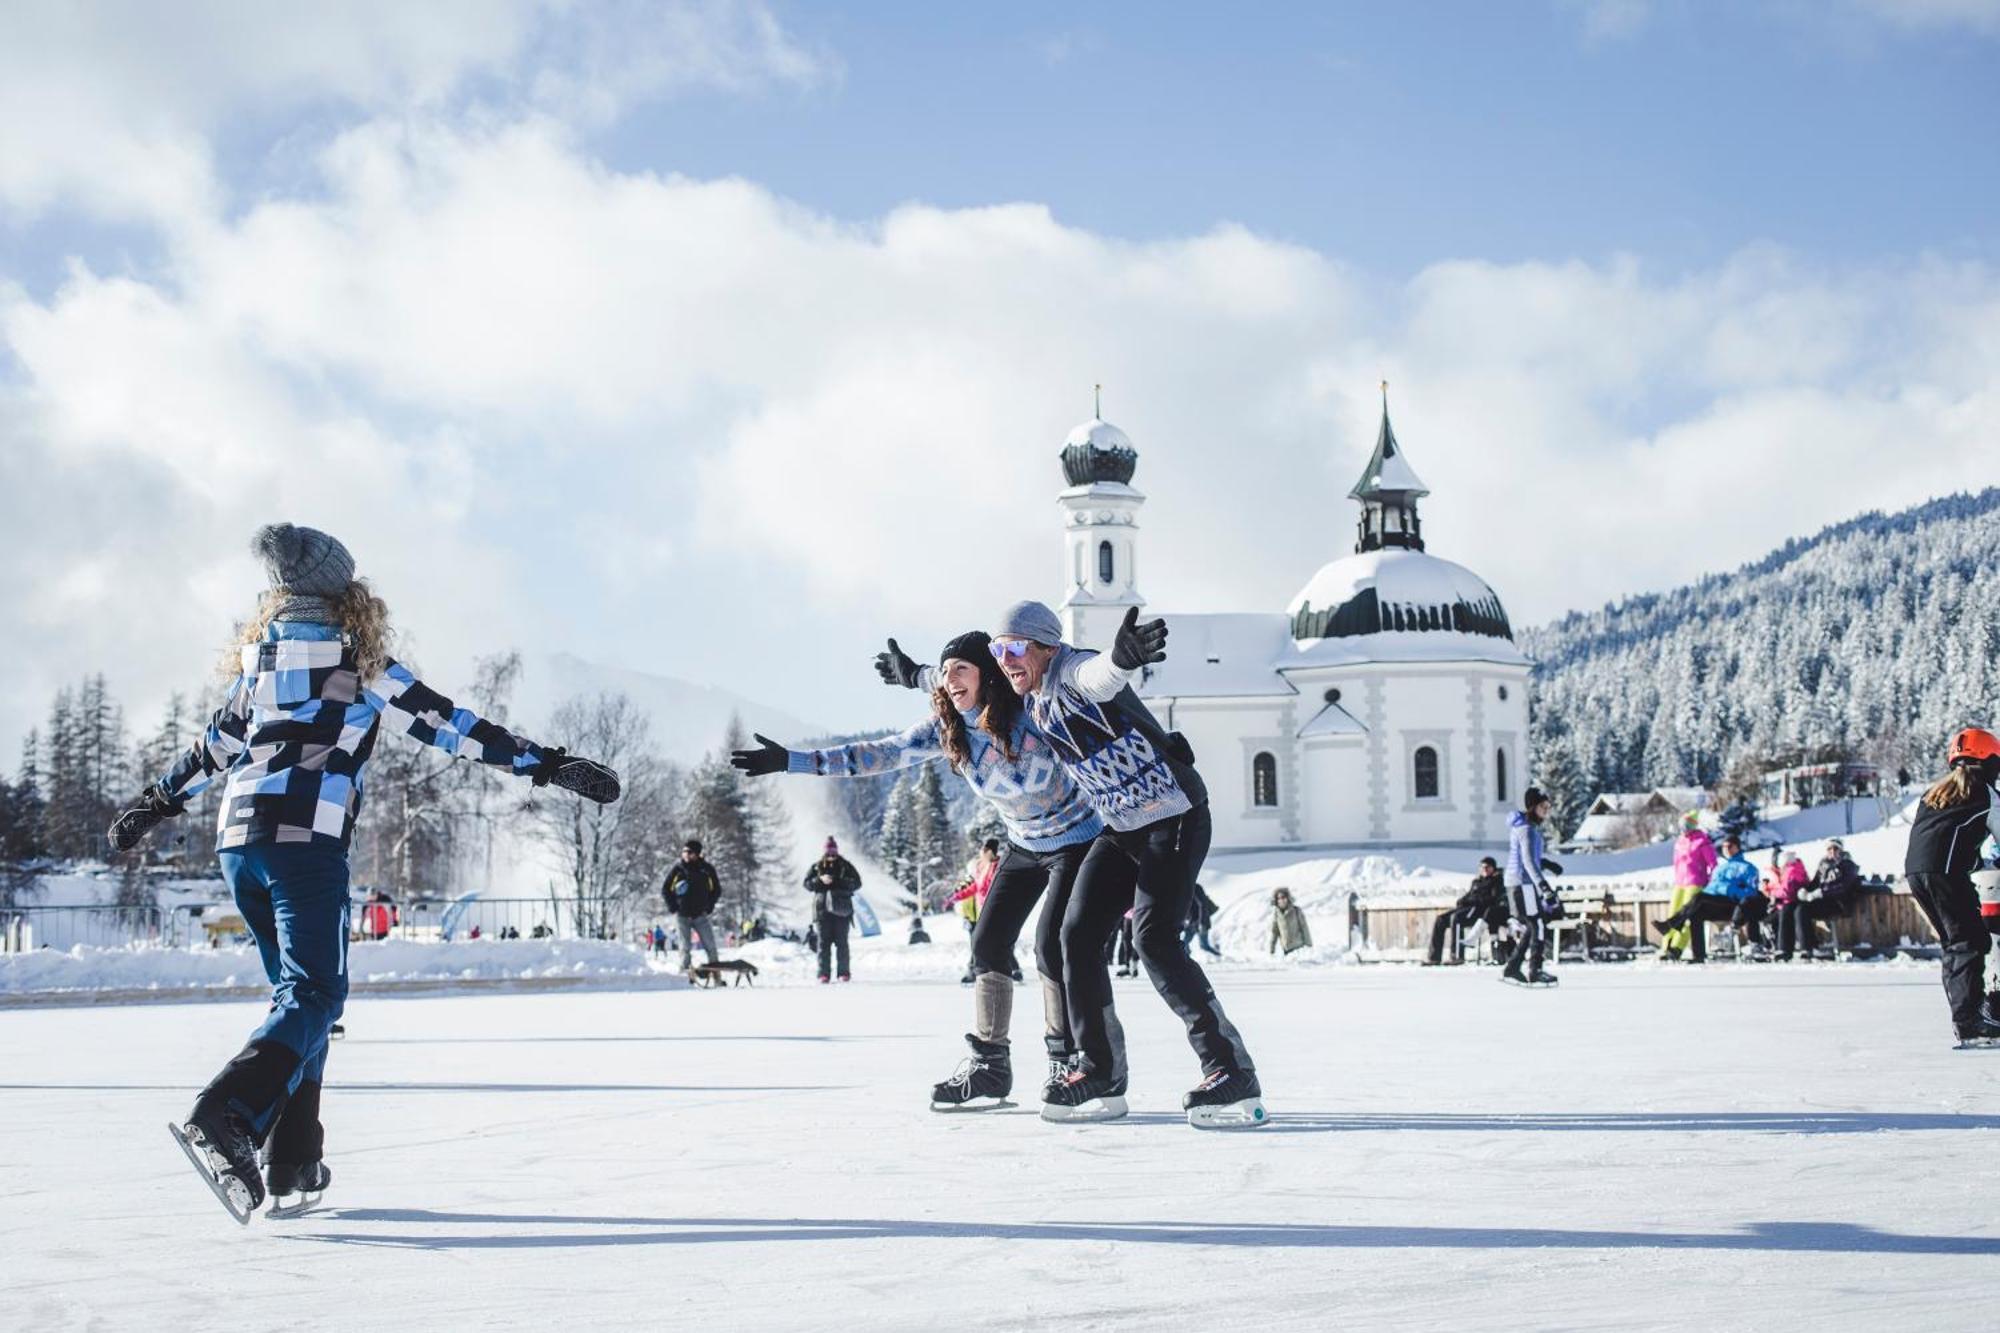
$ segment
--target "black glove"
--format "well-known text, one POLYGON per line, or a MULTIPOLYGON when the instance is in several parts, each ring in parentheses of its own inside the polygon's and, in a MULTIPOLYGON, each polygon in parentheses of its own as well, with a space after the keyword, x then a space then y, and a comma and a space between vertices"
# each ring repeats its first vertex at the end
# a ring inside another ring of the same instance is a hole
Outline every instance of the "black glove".
POLYGON ((920 665, 901 650, 893 637, 887 640, 887 650, 875 657, 875 667, 885 684, 912 689, 920 688, 920 665))
POLYGON ((760 734, 752 734, 761 748, 732 751, 731 762, 733 767, 751 776, 764 776, 788 771, 789 753, 786 747, 760 734))
POLYGON ((136 799, 122 809, 109 828, 107 836, 112 848, 119 852, 131 851, 154 827, 168 819, 183 814, 185 803, 169 799, 156 783, 147 787, 136 799))
POLYGON ((1561 864, 1551 859, 1544 857, 1539 864, 1545 873, 1553 875, 1560 876, 1564 874, 1564 869, 1561 864))
POLYGON ((569 756, 563 747, 543 749, 541 762, 532 772, 532 782, 538 787, 553 784, 599 804, 607 804, 618 799, 622 789, 618 776, 610 767, 587 759, 569 756))
POLYGON ((1140 626, 1137 621, 1138 607, 1129 608, 1116 634, 1112 654, 1113 663, 1126 670, 1134 670, 1147 664, 1163 661, 1166 655, 1164 647, 1168 632, 1164 619, 1157 619, 1140 626))

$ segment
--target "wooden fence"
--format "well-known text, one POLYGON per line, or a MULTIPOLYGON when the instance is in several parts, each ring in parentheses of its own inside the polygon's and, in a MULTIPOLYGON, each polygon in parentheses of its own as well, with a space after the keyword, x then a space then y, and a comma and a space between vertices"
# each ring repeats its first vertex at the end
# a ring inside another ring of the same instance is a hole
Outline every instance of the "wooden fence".
MULTIPOLYGON (((1556 944, 1565 955, 1593 960, 1621 959, 1658 950, 1659 935, 1652 925, 1669 915, 1671 884, 1565 880, 1560 891, 1570 919, 1560 923, 1556 944)), ((1849 915, 1818 923, 1817 941, 1822 955, 1874 956, 1935 948, 1935 935, 1905 888, 1878 884, 1865 891, 1849 915)), ((1385 898, 1372 901, 1359 894, 1352 907, 1353 923, 1363 955, 1387 960, 1421 957, 1427 950, 1437 915, 1453 906, 1453 898, 1385 898)), ((1726 932, 1717 930, 1710 943, 1719 943, 1726 932)), ((1710 953, 1728 954, 1727 945, 1710 953)))

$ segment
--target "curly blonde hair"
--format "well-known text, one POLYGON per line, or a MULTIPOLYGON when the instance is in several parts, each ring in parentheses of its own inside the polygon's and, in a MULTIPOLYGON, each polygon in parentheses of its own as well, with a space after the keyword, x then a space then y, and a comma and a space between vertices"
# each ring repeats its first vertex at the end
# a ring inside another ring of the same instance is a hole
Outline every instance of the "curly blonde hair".
MULTIPOLYGON (((333 602, 336 622, 352 655, 361 681, 368 682, 381 674, 390 659, 394 632, 388 608, 364 579, 353 579, 333 602)), ((293 594, 281 586, 264 592, 253 615, 239 626, 236 639, 219 663, 219 673, 231 679, 241 672, 241 648, 262 642, 269 625, 293 594)))

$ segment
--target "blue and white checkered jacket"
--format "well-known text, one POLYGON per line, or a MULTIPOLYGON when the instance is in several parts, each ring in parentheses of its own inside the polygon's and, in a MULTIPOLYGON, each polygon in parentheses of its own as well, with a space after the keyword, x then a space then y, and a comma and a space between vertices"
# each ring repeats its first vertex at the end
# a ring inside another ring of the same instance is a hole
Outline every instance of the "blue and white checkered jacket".
POLYGON ((218 816, 217 851, 266 842, 329 840, 347 846, 361 800, 363 771, 382 723, 444 751, 525 774, 541 763, 540 747, 450 702, 394 660, 374 679, 362 682, 352 655, 332 625, 274 621, 262 642, 242 648, 242 671, 204 733, 159 782, 164 793, 176 801, 195 794, 223 774, 227 783, 218 816))
MULTIPOLYGON (((1024 715, 1017 722, 1012 739, 1017 758, 1010 760, 992 738, 977 728, 977 713, 965 715, 970 764, 962 774, 976 795, 993 806, 1006 828, 1009 840, 1029 851, 1048 851, 1092 841, 1102 829, 1101 821, 1066 769, 1024 715)), ((789 751, 788 772, 817 775, 872 776, 945 758, 937 720, 930 719, 895 736, 809 751, 789 751)))

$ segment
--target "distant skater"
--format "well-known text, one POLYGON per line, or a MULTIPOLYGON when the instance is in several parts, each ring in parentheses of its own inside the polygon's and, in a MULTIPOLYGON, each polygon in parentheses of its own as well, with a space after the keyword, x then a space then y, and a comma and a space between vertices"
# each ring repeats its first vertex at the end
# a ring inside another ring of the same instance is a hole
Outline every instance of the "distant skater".
POLYGON ((107 835, 115 850, 128 851, 217 777, 227 778, 216 842, 222 874, 257 945, 272 991, 270 1011, 245 1046, 205 1088, 175 1132, 226 1207, 243 1223, 270 1194, 275 1215, 303 1207, 329 1184, 319 1112, 329 1034, 337 1029, 348 988, 349 844, 360 805, 362 774, 383 723, 455 756, 475 758, 541 785, 553 784, 603 804, 618 798, 618 776, 605 766, 530 742, 453 704, 392 658, 388 609, 354 573, 354 561, 343 544, 321 531, 281 523, 258 531, 252 548, 266 563, 271 586, 243 628, 233 659, 234 683, 204 732, 166 773, 121 811, 107 835))
POLYGON ((1955 735, 1948 754, 1949 772, 1928 789, 1919 803, 1907 850, 1905 869, 1911 892, 1937 935, 1941 948, 1942 976, 1958 1049, 2000 1048, 2000 1014, 1984 987, 1985 958, 1991 941, 1971 874, 1979 866, 1981 845, 1989 834, 2000 839, 2000 738, 1983 729, 1966 728, 1955 735))

